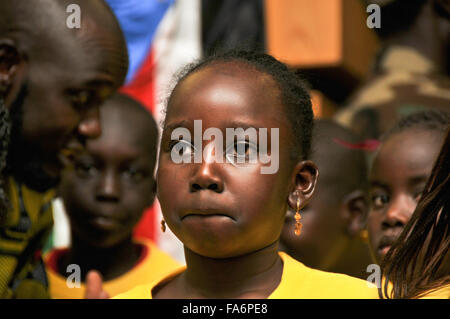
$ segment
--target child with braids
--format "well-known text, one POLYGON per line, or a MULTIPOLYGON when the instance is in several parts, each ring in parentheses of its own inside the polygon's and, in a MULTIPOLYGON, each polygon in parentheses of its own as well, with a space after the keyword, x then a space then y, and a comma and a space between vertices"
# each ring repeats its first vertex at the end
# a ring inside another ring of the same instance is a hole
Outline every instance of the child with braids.
MULTIPOLYGON (((406 298, 413 297, 415 289, 408 289, 403 286, 398 286, 398 281, 410 287, 424 283, 414 279, 419 270, 419 278, 423 279, 430 274, 433 268, 423 268, 425 264, 418 264, 418 251, 425 252, 424 247, 415 246, 412 253, 409 246, 408 252, 396 248, 395 257, 390 253, 392 247, 403 245, 407 236, 408 245, 418 245, 421 239, 423 245, 431 244, 427 238, 429 231, 439 223, 441 227, 433 236, 437 238, 441 236, 446 236, 445 223, 447 213, 442 201, 437 204, 443 206, 431 206, 426 209, 431 211, 420 218, 427 223, 420 223, 412 228, 410 220, 422 196, 430 196, 427 181, 432 171, 433 165, 441 148, 449 123, 449 115, 443 112, 431 111, 424 111, 404 117, 389 131, 381 139, 382 143, 374 157, 369 178, 370 185, 369 194, 371 199, 368 220, 369 245, 374 259, 389 276, 383 278, 383 285, 387 285, 383 295, 398 298, 406 298), (392 292, 389 287, 392 279, 396 286, 392 292), (439 207, 443 208, 442 214, 439 213, 439 207), (414 270, 409 268, 414 264, 414 270), (403 258, 400 263, 398 258, 403 258)), ((446 250, 427 250, 424 260, 432 261, 439 257, 446 250)), ((418 216, 419 212, 412 222, 416 223, 418 216)))
POLYGON ((410 115, 401 119, 394 127, 381 138, 382 144, 375 155, 369 176, 371 205, 368 218, 369 245, 375 260, 380 264, 392 245, 396 240, 411 217, 431 172, 433 164, 439 152, 449 121, 448 114, 435 111, 425 111, 410 115))
MULTIPOLYGON (((204 298, 377 298, 377 289, 370 288, 365 281, 348 276, 311 269, 277 249, 288 206, 300 213, 313 194, 318 174, 317 166, 308 158, 313 120, 311 104, 307 91, 286 66, 269 55, 239 51, 232 51, 209 57, 188 68, 177 84, 169 97, 160 150, 157 178, 158 189, 157 193, 165 221, 176 236, 184 243, 186 266, 148 285, 139 286, 117 298, 193 299, 204 298), (231 140, 219 138, 233 130, 238 133, 231 140), (252 133, 257 130, 260 136, 255 143, 252 133), (198 141, 198 133, 203 134, 203 140, 198 141), (189 138, 194 134, 194 142, 189 138)), ((291 232, 301 233, 300 219, 291 232)))
POLYGON ((448 129, 445 140, 417 206, 412 216, 399 238, 387 254, 383 262, 384 276, 391 284, 392 290, 388 293, 388 286, 383 287, 383 295, 389 298, 441 298, 446 299, 450 298, 450 258, 449 254, 450 240, 449 226, 450 180, 450 129, 448 129))

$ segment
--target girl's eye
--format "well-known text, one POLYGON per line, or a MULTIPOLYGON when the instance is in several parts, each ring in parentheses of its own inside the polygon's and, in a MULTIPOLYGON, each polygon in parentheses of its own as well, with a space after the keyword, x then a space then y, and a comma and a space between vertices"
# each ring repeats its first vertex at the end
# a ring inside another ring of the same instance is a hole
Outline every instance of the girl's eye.
POLYGON ((389 201, 389 196, 385 194, 378 194, 380 195, 376 195, 372 196, 372 204, 375 209, 379 209, 385 206, 389 201))
POLYGON ((171 150, 172 154, 183 157, 188 156, 192 156, 194 153, 195 148, 194 147, 190 142, 183 140, 172 140, 169 146, 170 150, 171 150))
POLYGON ((232 163, 243 163, 250 159, 256 159, 258 149, 255 144, 248 141, 243 140, 241 141, 237 141, 228 147, 226 151, 226 155, 228 160, 232 163))

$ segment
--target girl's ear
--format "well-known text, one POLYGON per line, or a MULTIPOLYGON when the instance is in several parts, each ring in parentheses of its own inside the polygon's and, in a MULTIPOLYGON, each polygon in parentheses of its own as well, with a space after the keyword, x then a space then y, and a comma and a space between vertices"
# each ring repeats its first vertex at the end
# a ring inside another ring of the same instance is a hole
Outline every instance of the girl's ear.
POLYGON ((309 201, 311 197, 314 192, 316 184, 318 179, 319 173, 318 169, 315 163, 309 160, 307 160, 297 163, 293 176, 292 184, 293 186, 289 195, 288 200, 289 206, 295 211, 297 207, 297 200, 300 199, 300 208, 303 208, 309 201))

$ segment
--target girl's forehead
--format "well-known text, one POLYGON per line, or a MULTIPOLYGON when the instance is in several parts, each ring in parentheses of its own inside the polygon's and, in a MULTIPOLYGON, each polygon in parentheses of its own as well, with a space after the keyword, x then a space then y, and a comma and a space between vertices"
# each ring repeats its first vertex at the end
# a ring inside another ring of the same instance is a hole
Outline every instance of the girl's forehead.
POLYGON ((195 72, 186 77, 177 87, 169 100, 168 109, 168 115, 173 111, 187 113, 191 112, 196 104, 202 104, 202 108, 209 108, 214 109, 226 107, 238 112, 253 112, 257 109, 267 112, 273 111, 277 113, 281 111, 281 106, 278 87, 270 76, 255 70, 238 68, 221 68, 217 66, 211 66, 195 72))

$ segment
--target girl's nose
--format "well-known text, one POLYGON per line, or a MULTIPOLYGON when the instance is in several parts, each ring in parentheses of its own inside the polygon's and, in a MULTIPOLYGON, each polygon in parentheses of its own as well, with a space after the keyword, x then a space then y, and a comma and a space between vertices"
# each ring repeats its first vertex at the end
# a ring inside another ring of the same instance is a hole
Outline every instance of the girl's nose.
POLYGON ((194 192, 202 190, 210 190, 219 193, 223 192, 224 188, 224 184, 222 179, 219 173, 221 165, 225 165, 222 163, 218 163, 214 158, 214 148, 211 143, 206 146, 204 150, 203 155, 202 162, 199 164, 192 164, 197 166, 193 177, 190 182, 190 191, 194 192))
POLYGON ((398 198, 394 198, 391 204, 385 214, 383 220, 383 225, 386 229, 386 227, 393 227, 398 226, 403 227, 409 220, 416 206, 414 201, 409 199, 407 195, 400 195, 396 197, 398 198))

